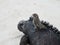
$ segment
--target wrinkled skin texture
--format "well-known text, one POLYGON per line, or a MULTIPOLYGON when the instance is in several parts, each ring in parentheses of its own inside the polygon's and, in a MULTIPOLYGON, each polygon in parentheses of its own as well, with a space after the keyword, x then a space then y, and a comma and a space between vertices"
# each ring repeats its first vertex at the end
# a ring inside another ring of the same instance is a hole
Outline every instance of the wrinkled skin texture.
POLYGON ((30 19, 26 21, 21 21, 23 22, 20 21, 18 25, 19 32, 20 31, 21 31, 25 34, 21 39, 20 45, 60 45, 60 33, 57 29, 52 27, 52 26, 45 22, 41 22, 43 21, 40 22, 48 28, 44 29, 37 29, 39 28, 35 29, 35 26, 32 19, 30 19), (39 31, 36 31, 37 30, 39 31))

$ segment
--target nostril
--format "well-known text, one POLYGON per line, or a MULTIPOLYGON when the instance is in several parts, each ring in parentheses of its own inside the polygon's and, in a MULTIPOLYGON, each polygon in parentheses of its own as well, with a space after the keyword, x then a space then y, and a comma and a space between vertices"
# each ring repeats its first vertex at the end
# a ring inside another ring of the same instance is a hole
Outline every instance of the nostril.
POLYGON ((22 27, 23 25, 23 23, 19 23, 18 25, 18 29, 22 27))
POLYGON ((23 26, 23 23, 21 23, 20 26, 23 26))

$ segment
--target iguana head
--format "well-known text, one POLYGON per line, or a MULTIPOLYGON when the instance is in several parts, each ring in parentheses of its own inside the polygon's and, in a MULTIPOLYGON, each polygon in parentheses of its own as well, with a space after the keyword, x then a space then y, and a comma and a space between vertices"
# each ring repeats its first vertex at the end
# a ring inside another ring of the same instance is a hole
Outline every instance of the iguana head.
POLYGON ((21 21, 18 23, 18 27, 19 31, 21 31, 25 34, 31 33, 35 32, 35 27, 32 21, 34 20, 30 17, 29 20, 25 21, 21 21))
POLYGON ((39 20, 39 18, 37 14, 36 13, 32 15, 29 19, 30 20, 25 21, 21 21, 18 23, 18 27, 19 31, 21 31, 26 34, 36 32, 38 30, 39 30, 40 27, 42 27, 44 26, 39 23, 41 23, 39 20), (42 26, 37 27, 37 24, 39 24, 42 26))

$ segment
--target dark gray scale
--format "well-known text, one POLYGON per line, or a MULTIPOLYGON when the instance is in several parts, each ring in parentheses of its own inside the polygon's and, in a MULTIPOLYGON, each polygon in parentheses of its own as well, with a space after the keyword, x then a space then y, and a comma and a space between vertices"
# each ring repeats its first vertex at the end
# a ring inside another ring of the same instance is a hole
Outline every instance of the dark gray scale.
POLYGON ((60 31, 58 31, 57 34, 60 34, 60 31))

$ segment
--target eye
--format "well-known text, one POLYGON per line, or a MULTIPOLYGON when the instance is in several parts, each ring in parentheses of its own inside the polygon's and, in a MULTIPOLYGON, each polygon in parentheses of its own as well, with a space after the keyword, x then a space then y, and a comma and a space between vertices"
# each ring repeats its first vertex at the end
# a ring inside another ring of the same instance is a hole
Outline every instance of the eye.
POLYGON ((33 17, 31 17, 30 16, 29 21, 33 21, 33 17))

